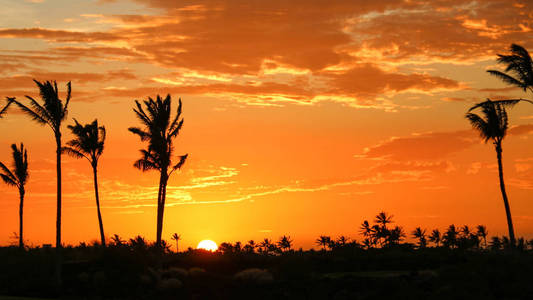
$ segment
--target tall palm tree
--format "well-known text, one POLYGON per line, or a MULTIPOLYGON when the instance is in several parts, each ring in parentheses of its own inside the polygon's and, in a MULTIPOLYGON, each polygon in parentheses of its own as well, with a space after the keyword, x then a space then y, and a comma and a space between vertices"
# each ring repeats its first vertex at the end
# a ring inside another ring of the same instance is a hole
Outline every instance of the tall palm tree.
POLYGON ((19 206, 19 246, 21 249, 24 248, 23 236, 23 209, 25 190, 25 185, 27 181, 29 176, 28 171, 28 166, 27 151, 21 142, 19 149, 15 144, 11 144, 13 159, 13 164, 14 168, 12 171, 7 168, 6 165, 0 162, 0 178, 8 185, 13 186, 18 188, 20 201, 19 206))
POLYGON ((498 54, 498 62, 506 65, 505 71, 503 72, 496 70, 488 70, 489 73, 499 78, 505 83, 519 87, 525 92, 528 90, 533 93, 533 62, 531 57, 527 50, 521 46, 513 43, 510 47, 511 55, 504 55, 498 54))
POLYGON ((104 230, 100 206, 97 173, 98 163, 99 159, 103 152, 106 135, 106 131, 104 126, 99 126, 96 118, 91 124, 82 125, 74 118, 75 125, 67 125, 68 129, 74 134, 75 138, 66 143, 68 146, 62 148, 62 152, 77 158, 84 158, 88 160, 93 170, 93 179, 99 225, 99 228, 102 246, 106 246, 104 230))
POLYGON ((502 142, 506 135, 508 127, 508 117, 506 107, 512 107, 521 101, 525 101, 520 99, 492 101, 488 99, 484 102, 478 103, 469 109, 465 117, 468 119, 474 129, 478 131, 482 139, 486 142, 490 140, 494 144, 497 155, 499 175, 500 187, 506 212, 510 242, 514 245, 515 241, 515 237, 509 202, 506 193, 503 174, 502 151, 502 142), (481 116, 472 112, 477 109, 481 109, 481 116))
POLYGON ((135 100, 136 106, 134 112, 144 126, 144 128, 134 127, 130 127, 129 131, 139 136, 142 141, 148 141, 148 148, 141 150, 142 157, 134 163, 134 166, 142 171, 154 170, 158 170, 160 174, 159 188, 157 202, 157 215, 156 244, 160 246, 163 224, 163 219, 166 196, 166 189, 169 177, 175 171, 181 168, 187 159, 188 153, 179 157, 179 162, 173 165, 172 158, 174 148, 173 141, 178 135, 183 125, 183 118, 181 118, 182 108, 182 103, 180 98, 175 118, 171 119, 171 96, 167 95, 164 99, 157 94, 156 100, 149 98, 143 102, 147 113, 139 101, 135 100))
POLYGON ((25 96, 30 102, 28 107, 14 98, 9 98, 9 100, 16 104, 25 114, 29 116, 35 121, 42 125, 48 125, 52 130, 54 134, 56 145, 56 165, 57 187, 57 204, 56 227, 56 248, 59 249, 62 247, 61 242, 61 210, 62 206, 61 179, 61 127, 62 121, 66 118, 68 111, 68 107, 71 97, 71 83, 67 82, 67 94, 64 102, 60 100, 56 81, 51 81, 41 82, 34 80, 39 89, 40 94, 42 101, 41 105, 33 98, 29 96, 25 96))
POLYGON ((176 253, 180 252, 179 251, 179 243, 178 245, 180 238, 181 240, 181 235, 177 234, 178 233, 174 233, 171 238, 171 239, 176 241, 176 253))

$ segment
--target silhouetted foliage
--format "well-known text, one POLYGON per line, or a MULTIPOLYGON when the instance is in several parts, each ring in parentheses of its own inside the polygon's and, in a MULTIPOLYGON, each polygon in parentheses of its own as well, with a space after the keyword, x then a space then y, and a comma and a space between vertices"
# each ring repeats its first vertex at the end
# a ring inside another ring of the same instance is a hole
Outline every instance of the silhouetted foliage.
POLYGON ((510 207, 505 188, 503 173, 502 150, 502 142, 506 135, 508 127, 508 119, 506 107, 512 107, 522 100, 508 100, 492 101, 488 98, 487 101, 479 103, 470 108, 465 116, 470 122, 473 128, 478 131, 482 139, 486 142, 490 140, 494 144, 497 155, 498 166, 500 183, 500 187, 506 213, 507 220, 510 239, 513 245, 515 242, 515 236, 512 219, 510 207), (471 112, 477 109, 480 109, 482 114, 481 116, 471 112))
POLYGON ((25 185, 27 182, 29 176, 28 169, 28 164, 27 151, 21 142, 19 149, 15 144, 11 144, 13 160, 13 170, 11 170, 4 164, 0 161, 0 177, 4 183, 10 186, 13 186, 17 188, 19 193, 19 232, 18 236, 19 240, 19 246, 22 250, 24 248, 23 231, 23 212, 25 189, 25 185))
POLYGON ((528 91, 533 92, 533 63, 530 55, 526 49, 521 46, 513 43, 510 47, 511 55, 506 55, 498 54, 498 63, 506 65, 506 70, 503 72, 496 70, 487 70, 490 74, 499 78, 504 82, 510 85, 513 85, 520 88, 524 91, 528 91))
POLYGON ((183 125, 183 119, 181 118, 182 108, 182 103, 180 98, 178 105, 176 116, 171 120, 171 96, 167 95, 163 100, 158 94, 155 100, 149 97, 148 100, 143 101, 145 109, 139 101, 135 100, 136 106, 134 112, 145 128, 134 127, 130 127, 129 131, 139 136, 142 141, 148 141, 148 148, 141 150, 142 157, 135 162, 134 166, 142 171, 155 170, 160 172, 159 188, 157 200, 157 217, 156 244, 160 245, 163 225, 163 219, 166 196, 166 189, 169 177, 175 171, 181 169, 187 158, 187 154, 180 156, 178 163, 172 164, 172 158, 174 149, 173 145, 173 141, 178 135, 183 125))
POLYGON ((176 253, 180 252, 179 251, 179 243, 178 245, 180 238, 181 240, 181 235, 180 235, 176 233, 174 233, 171 238, 173 240, 176 242, 176 253))
POLYGON ((283 235, 279 240, 277 243, 278 247, 283 251, 290 251, 293 243, 293 241, 290 236, 283 235))
POLYGON ((106 131, 104 126, 99 126, 97 120, 94 120, 91 124, 82 125, 74 118, 75 125, 68 125, 68 127, 75 136, 76 138, 71 140, 66 143, 68 146, 62 148, 62 152, 79 159, 80 158, 85 158, 91 165, 93 173, 93 179, 99 226, 102 247, 106 245, 104 230, 100 206, 100 202, 98 186, 98 179, 97 172, 99 159, 103 152, 106 135, 106 131))
POLYGON ((434 243, 436 247, 439 247, 442 240, 442 237, 440 232, 439 229, 434 229, 431 233, 429 237, 429 241, 434 243))

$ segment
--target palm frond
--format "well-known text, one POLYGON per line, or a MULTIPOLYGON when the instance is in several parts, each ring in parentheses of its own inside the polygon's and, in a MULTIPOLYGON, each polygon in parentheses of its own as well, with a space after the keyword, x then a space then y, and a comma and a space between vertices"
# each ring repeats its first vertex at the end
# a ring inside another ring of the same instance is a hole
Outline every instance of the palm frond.
POLYGON ((0 177, 4 183, 10 186, 17 186, 17 184, 13 179, 8 176, 4 174, 1 174, 0 172, 0 177))
POLYGON ((486 143, 491 137, 492 139, 492 135, 490 131, 488 123, 482 118, 476 114, 472 113, 467 113, 465 116, 469 121, 473 128, 477 130, 480 135, 480 136, 486 143))
POLYGON ((7 104, 0 110, 0 118, 2 118, 2 115, 7 112, 7 110, 15 98, 13 97, 14 98, 8 97, 6 97, 7 104))
POLYGON ((521 88, 525 91, 527 89, 527 85, 526 85, 521 81, 507 74, 497 70, 487 70, 488 73, 499 78, 500 79, 504 82, 508 84, 516 86, 521 88))
POLYGON ((22 111, 28 115, 35 121, 42 125, 49 124, 46 119, 45 119, 35 112, 23 104, 18 101, 14 99, 13 101, 22 111))
POLYGON ((1 162, 0 163, 0 168, 3 172, 3 175, 1 172, 0 174, 3 178, 4 182, 6 182, 6 184, 11 184, 7 182, 10 181, 14 183, 13 185, 16 185, 17 183, 17 179, 15 175, 1 162))
POLYGON ((89 160, 90 162, 90 159, 84 154, 78 150, 74 148, 68 147, 63 147, 61 148, 61 152, 62 154, 66 154, 68 155, 79 159, 80 158, 85 158, 89 160))

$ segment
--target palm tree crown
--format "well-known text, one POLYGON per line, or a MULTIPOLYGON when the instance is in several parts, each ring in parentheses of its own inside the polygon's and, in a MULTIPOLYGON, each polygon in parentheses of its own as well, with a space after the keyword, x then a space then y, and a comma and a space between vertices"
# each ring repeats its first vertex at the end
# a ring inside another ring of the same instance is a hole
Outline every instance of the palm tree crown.
POLYGON ((533 64, 532 59, 527 50, 521 46, 516 44, 511 44, 510 49, 512 54, 508 55, 504 55, 498 54, 498 62, 507 65, 507 66, 504 72, 496 70, 488 70, 489 73, 499 78, 506 83, 512 85, 519 87, 525 91, 529 90, 529 91, 533 92, 533 64))
POLYGON ((25 191, 25 185, 29 177, 28 168, 27 150, 25 149, 23 144, 21 143, 19 148, 14 144, 11 145, 13 158, 13 165, 14 169, 10 170, 6 165, 0 162, 0 178, 8 185, 13 186, 18 188, 19 192, 20 199, 19 208, 19 247, 23 249, 23 206, 25 191))
POLYGON ((75 125, 68 125, 68 127, 77 138, 71 140, 66 143, 68 146, 62 148, 62 152, 77 158, 86 158, 92 166, 96 166, 100 157, 103 153, 106 134, 106 130, 104 126, 99 126, 96 119, 92 123, 84 125, 81 124, 74 118, 75 125))

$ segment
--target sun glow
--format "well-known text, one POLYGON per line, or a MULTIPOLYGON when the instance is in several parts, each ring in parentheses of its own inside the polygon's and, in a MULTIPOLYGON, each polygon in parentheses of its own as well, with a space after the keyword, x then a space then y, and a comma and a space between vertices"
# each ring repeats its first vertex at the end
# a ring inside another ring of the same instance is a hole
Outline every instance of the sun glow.
POLYGON ((210 251, 216 251, 218 248, 217 244, 214 241, 210 240, 203 240, 198 244, 197 249, 204 249, 210 251))

